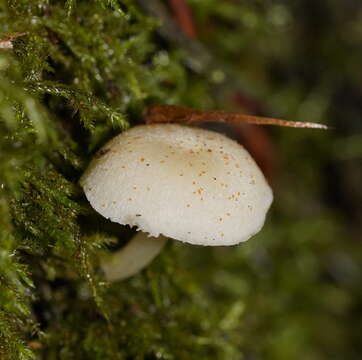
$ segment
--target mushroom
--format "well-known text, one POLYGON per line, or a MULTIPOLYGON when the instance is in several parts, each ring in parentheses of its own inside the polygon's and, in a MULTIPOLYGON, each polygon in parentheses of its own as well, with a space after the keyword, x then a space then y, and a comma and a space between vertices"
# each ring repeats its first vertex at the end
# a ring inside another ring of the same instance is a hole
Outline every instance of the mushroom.
POLYGON ((137 227, 142 232, 138 234, 123 248, 102 262, 102 267, 108 280, 119 280, 135 274, 147 265, 158 253, 169 238, 196 245, 219 246, 234 245, 247 240, 261 229, 273 198, 272 192, 262 173, 248 152, 239 144, 221 134, 202 129, 173 124, 139 125, 116 136, 97 153, 82 177, 80 183, 90 204, 98 213, 114 222, 137 227))

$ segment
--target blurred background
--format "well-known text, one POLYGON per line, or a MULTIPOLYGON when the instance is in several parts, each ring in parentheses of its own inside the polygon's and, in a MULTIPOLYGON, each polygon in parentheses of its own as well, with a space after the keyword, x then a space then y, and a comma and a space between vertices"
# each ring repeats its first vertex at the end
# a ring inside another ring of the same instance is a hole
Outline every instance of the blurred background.
MULTIPOLYGON (((200 73, 208 73, 211 91, 201 98, 205 107, 216 106, 223 109, 294 120, 321 122, 334 128, 329 131, 245 126, 229 128, 227 133, 246 145, 262 167, 274 190, 275 199, 264 229, 248 242, 233 248, 198 248, 179 245, 178 249, 184 258, 180 266, 201 282, 210 301, 222 307, 225 315, 220 324, 221 328, 233 329, 231 342, 236 345, 225 358, 237 358, 236 351, 240 346, 245 359, 356 359, 360 358, 362 339, 362 129, 362 4, 358 1, 246 1, 188 0, 188 11, 176 1, 168 2, 180 26, 191 40, 175 39, 192 58, 201 59, 200 73), (190 44, 193 40, 198 43, 193 50, 190 44), (200 42, 207 50, 197 48, 200 42)), ((199 105, 200 99, 189 99, 190 105, 199 105)), ((229 343, 221 335, 219 341, 229 343)), ((206 329, 209 319, 204 319, 206 329)), ((214 311, 210 309, 210 318, 214 311)))

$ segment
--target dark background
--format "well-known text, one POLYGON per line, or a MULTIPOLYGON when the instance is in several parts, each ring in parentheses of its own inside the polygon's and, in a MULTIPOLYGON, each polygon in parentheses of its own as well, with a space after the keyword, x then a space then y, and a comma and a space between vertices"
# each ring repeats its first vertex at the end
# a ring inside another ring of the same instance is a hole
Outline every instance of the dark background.
POLYGON ((361 306, 362 176, 362 4, 357 1, 204 1, 190 0, 198 39, 214 54, 236 72, 243 86, 241 90, 229 89, 217 94, 223 99, 219 106, 293 120, 322 122, 334 128, 328 131, 270 128, 256 129, 248 128, 231 130, 231 134, 249 147, 267 174, 274 190, 274 204, 263 231, 245 244, 229 249, 185 249, 185 256, 195 258, 195 264, 188 269, 196 273, 214 298, 230 302, 230 315, 234 310, 240 317, 232 323, 245 336, 240 339, 248 358, 288 359, 295 358, 321 359, 325 357, 358 359, 361 351, 362 310, 361 306), (200 263, 209 265, 207 271, 200 271, 200 263))

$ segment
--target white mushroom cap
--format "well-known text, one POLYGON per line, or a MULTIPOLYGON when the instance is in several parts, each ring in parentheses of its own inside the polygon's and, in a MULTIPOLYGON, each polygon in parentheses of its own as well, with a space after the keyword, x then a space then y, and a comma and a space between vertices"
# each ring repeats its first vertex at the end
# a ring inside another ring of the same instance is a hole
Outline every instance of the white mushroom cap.
POLYGON ((136 226, 141 230, 157 238, 158 234, 188 243, 202 245, 232 245, 247 240, 261 229, 265 220, 266 213, 271 204, 273 197, 272 192, 259 168, 246 150, 236 142, 220 134, 202 129, 170 124, 136 126, 115 137, 98 152, 81 179, 81 184, 90 203, 95 210, 112 221, 125 225, 136 226))

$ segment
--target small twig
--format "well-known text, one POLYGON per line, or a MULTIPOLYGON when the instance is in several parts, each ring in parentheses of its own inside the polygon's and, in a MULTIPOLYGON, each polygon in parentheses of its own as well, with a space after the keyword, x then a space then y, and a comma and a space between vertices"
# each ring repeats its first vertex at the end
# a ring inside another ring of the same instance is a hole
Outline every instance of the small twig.
POLYGON ((173 123, 199 123, 206 122, 229 123, 241 123, 263 125, 272 125, 288 127, 301 128, 328 129, 328 126, 321 124, 309 122, 297 122, 272 118, 255 116, 233 112, 217 111, 202 111, 180 106, 172 105, 155 105, 147 108, 144 116, 146 123, 158 123, 162 122, 173 123))
POLYGON ((13 49, 13 41, 17 38, 28 34, 27 32, 23 32, 21 33, 14 33, 5 37, 5 38, 0 40, 0 49, 13 49))

